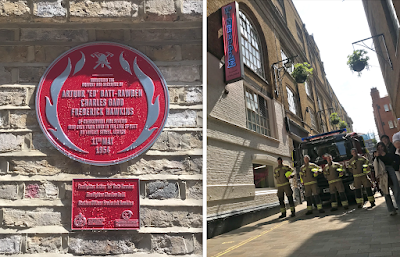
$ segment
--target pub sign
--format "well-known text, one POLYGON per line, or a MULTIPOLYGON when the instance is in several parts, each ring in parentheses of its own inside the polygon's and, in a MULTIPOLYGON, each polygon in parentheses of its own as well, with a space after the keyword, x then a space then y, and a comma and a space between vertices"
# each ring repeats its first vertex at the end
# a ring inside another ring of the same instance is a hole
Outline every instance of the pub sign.
POLYGON ((150 148, 160 134, 165 124, 169 110, 169 101, 167 85, 159 69, 150 59, 137 50, 125 45, 108 42, 94 42, 75 47, 58 57, 47 69, 41 79, 38 88, 36 98, 36 111, 40 126, 49 141, 63 154, 75 160, 92 165, 103 166, 121 163, 133 158, 150 148))

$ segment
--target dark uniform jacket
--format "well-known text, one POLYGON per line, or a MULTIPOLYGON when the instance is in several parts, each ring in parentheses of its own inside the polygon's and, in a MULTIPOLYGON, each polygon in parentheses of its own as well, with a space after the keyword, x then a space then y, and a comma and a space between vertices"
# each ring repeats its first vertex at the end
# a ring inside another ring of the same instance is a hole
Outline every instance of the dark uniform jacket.
POLYGON ((329 163, 324 167, 323 172, 323 173, 325 177, 328 181, 328 183, 333 183, 341 180, 340 172, 342 172, 342 166, 341 164, 336 162, 332 162, 332 163, 330 166, 329 163))
POLYGON ((279 186, 283 186, 289 184, 289 180, 288 178, 292 175, 293 169, 286 165, 281 165, 283 166, 279 166, 274 169, 274 176, 276 180, 278 188, 279 186))
POLYGON ((314 174, 319 174, 316 172, 321 172, 321 167, 313 163, 309 163, 307 167, 305 164, 301 166, 300 171, 300 176, 301 182, 305 185, 309 184, 313 184, 317 182, 316 177, 314 174))

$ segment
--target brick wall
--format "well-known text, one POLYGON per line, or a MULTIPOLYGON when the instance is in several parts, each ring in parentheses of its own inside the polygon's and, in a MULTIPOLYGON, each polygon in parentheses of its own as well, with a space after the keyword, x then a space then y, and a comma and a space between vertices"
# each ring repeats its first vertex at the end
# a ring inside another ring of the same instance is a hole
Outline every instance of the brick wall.
POLYGON ((202 255, 202 250, 202 52, 202 0, 192 0, 67 1, 22 0, 16 1, 0 0, 0 222, 0 254, 54 254, 95 255, 141 253, 145 255, 202 255), (35 91, 40 78, 50 63, 59 55, 74 46, 93 41, 108 41, 121 43, 137 49, 145 54, 158 66, 167 82, 170 96, 170 113, 164 130, 150 150, 133 160, 117 165, 105 167, 97 167, 73 161, 56 150, 45 137, 38 125, 35 112, 35 91), (72 179, 97 177, 128 178, 139 178, 141 197, 141 227, 140 231, 76 232, 70 230, 71 197, 72 179))

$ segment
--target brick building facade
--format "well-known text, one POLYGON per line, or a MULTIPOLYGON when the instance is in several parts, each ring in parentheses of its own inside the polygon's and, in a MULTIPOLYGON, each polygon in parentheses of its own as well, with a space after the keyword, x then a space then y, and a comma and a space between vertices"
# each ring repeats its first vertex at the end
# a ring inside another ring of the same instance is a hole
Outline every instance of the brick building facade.
POLYGON ((171 0, 81 1, 1 0, 0 5, 0 226, 0 254, 53 254, 88 255, 127 254, 135 253, 146 256, 185 255, 202 255, 202 249, 202 4, 202 0, 171 0), (170 105, 169 116, 164 130, 153 146, 139 157, 118 165, 99 167, 80 163, 68 158, 55 149, 45 137, 38 124, 35 113, 35 93, 39 80, 50 63, 66 50, 85 42, 106 41, 121 43, 137 49, 149 57, 160 69, 169 87, 170 105), (73 178, 140 178, 140 231, 71 231, 71 183, 73 178))
POLYGON ((207 52, 207 199, 208 238, 268 215, 266 211, 278 205, 275 183, 272 172, 277 165, 276 157, 281 156, 285 164, 291 164, 293 148, 297 147, 303 137, 337 129, 330 122, 329 117, 332 112, 337 112, 341 119, 346 121, 351 129, 352 122, 340 103, 326 77, 319 51, 312 35, 309 35, 291 0, 254 1, 244 0, 237 1, 240 13, 238 23, 241 27, 238 40, 242 46, 244 69, 244 78, 232 83, 226 83, 224 79, 224 52, 221 8, 233 1, 226 0, 207 1, 207 21, 208 25, 207 52), (304 83, 298 84, 291 75, 293 67, 290 63, 286 63, 287 58, 294 57, 294 63, 309 62, 314 69, 314 75, 304 83))
POLYGON ((393 113, 392 107, 389 96, 380 97, 379 91, 375 88, 371 88, 372 106, 373 108, 375 123, 378 130, 379 139, 383 135, 387 135, 392 141, 393 134, 399 131, 398 127, 398 123, 393 113))

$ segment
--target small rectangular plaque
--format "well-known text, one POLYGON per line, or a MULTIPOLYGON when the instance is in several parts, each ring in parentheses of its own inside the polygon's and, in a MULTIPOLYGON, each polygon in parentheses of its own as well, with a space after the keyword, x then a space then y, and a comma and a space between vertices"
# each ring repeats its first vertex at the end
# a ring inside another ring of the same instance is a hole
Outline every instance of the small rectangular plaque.
POLYGON ((140 229, 139 202, 139 179, 73 179, 72 186, 72 209, 71 226, 72 230, 125 230, 140 229))

